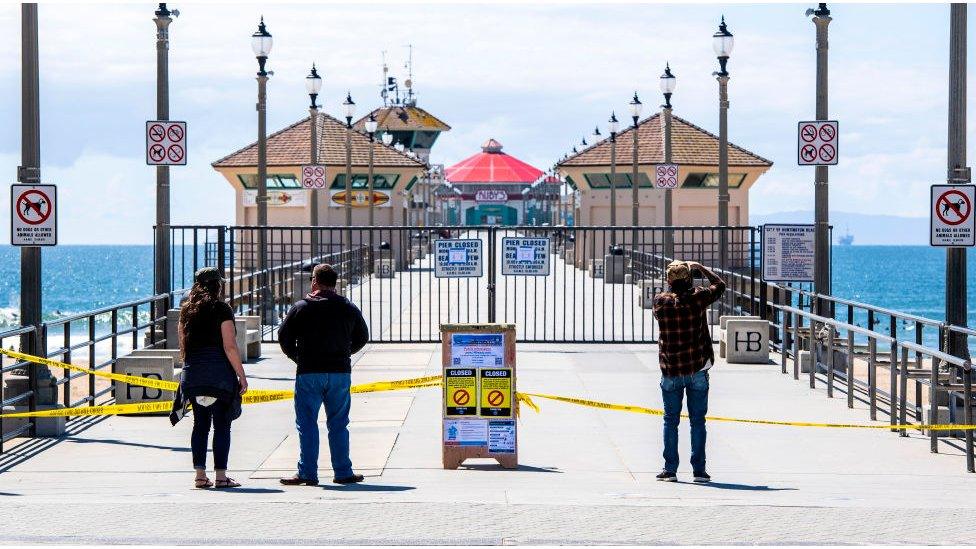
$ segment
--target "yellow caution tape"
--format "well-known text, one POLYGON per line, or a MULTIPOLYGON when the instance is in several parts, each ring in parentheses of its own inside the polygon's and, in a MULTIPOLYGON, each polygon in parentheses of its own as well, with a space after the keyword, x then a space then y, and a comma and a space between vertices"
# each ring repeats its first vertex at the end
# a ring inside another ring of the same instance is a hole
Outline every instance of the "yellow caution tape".
POLYGON ((174 391, 178 388, 179 382, 141 377, 89 369, 67 363, 46 358, 13 351, 0 348, 0 353, 20 361, 46 365, 50 367, 68 369, 132 385, 163 390, 174 391))
MULTIPOLYGON (((921 424, 892 425, 886 424, 853 424, 781 421, 736 418, 717 416, 706 416, 706 420, 714 421, 781 426, 803 427, 867 429, 912 429, 938 431, 971 430, 976 430, 976 425, 938 424, 929 425, 921 424)), ((558 401, 595 408, 659 416, 664 416, 664 410, 632 405, 617 404, 555 395, 532 393, 518 393, 519 400, 524 401, 538 412, 539 408, 527 397, 534 397, 558 401)), ((688 417, 686 413, 681 417, 688 417)))

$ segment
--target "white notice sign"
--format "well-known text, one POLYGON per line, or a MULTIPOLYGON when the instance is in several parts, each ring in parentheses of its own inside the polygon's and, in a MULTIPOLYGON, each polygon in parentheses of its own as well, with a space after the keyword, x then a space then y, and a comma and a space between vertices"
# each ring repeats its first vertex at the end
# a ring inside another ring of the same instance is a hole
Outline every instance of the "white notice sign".
POLYGON ((535 238, 507 237, 502 239, 502 274, 516 276, 520 275, 527 276, 548 276, 550 272, 550 238, 535 238))
POLYGON ((56 185, 30 185, 16 184, 11 186, 11 245, 16 246, 53 246, 57 244, 56 185))
POLYGON ((483 273, 482 255, 482 241, 478 239, 439 239, 434 241, 435 245, 435 278, 446 278, 481 277, 483 273))
POLYGON ((514 420, 490 420, 488 423, 488 445, 489 453, 514 453, 516 440, 516 426, 514 420))
POLYGON ((932 185, 931 192, 930 224, 931 228, 930 242, 931 246, 944 247, 970 247, 976 245, 976 222, 976 218, 972 214, 973 205, 976 200, 973 185, 932 185))
POLYGON ((504 363, 504 337, 501 333, 489 334, 474 334, 452 333, 451 338, 451 365, 457 367, 501 367, 504 363))
POLYGON ((488 438, 488 421, 481 419, 444 419, 444 446, 486 446, 488 438))
POLYGON ((769 282, 810 282, 814 281, 815 226, 811 224, 769 224, 763 225, 762 238, 762 278, 769 282))

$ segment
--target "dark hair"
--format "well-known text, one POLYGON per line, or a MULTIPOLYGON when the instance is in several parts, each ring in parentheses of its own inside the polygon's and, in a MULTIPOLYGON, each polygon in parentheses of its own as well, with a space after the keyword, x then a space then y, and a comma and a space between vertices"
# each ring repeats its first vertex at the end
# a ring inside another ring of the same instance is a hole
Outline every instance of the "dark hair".
POLYGON ((692 289, 692 282, 691 278, 683 278, 674 281, 670 283, 671 291, 676 294, 681 295, 689 293, 692 289))
POLYGON ((335 288, 338 278, 338 274, 332 266, 328 264, 318 264, 313 270, 313 278, 318 285, 331 288, 335 288))
POLYGON ((185 358, 187 343, 190 339, 194 319, 205 306, 211 306, 221 301, 222 287, 222 280, 217 279, 194 283, 180 309, 179 321, 183 328, 182 337, 180 343, 181 357, 185 358))

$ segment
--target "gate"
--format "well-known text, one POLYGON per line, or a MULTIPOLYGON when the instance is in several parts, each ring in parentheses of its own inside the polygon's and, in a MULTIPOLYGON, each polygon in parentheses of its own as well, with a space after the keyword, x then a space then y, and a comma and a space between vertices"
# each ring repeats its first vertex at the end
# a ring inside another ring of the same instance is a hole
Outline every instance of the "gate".
POLYGON ((205 265, 222 267, 228 280, 227 298, 240 315, 261 316, 265 341, 276 340, 276 327, 292 303, 309 291, 311 270, 315 263, 333 263, 340 274, 340 292, 361 308, 369 326, 372 343, 438 342, 440 323, 515 323, 519 341, 557 343, 656 343, 658 331, 649 305, 653 296, 667 288, 663 280, 667 263, 673 258, 695 261, 724 270, 731 288, 715 307, 718 312, 754 312, 757 308, 758 229, 750 227, 649 227, 627 228, 587 227, 322 227, 172 227, 171 262, 175 300, 191 284, 193 271, 205 265), (506 275, 503 242, 507 238, 545 239, 549 266, 545 276, 506 275), (436 241, 462 239, 476 242, 481 269, 461 277, 437 276, 436 241))

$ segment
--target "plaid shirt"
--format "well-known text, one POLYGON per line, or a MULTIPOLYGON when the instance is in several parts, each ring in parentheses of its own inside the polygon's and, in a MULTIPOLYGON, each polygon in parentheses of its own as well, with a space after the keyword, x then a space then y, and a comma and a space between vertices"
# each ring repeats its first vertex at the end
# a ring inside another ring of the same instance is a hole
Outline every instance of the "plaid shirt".
POLYGON ((654 313, 660 329, 659 342, 659 364, 664 376, 691 375, 701 370, 709 359, 714 362, 714 353, 707 325, 707 311, 710 305, 722 296, 726 288, 724 281, 706 287, 696 287, 688 294, 680 296, 670 292, 658 294, 654 300, 654 313))

